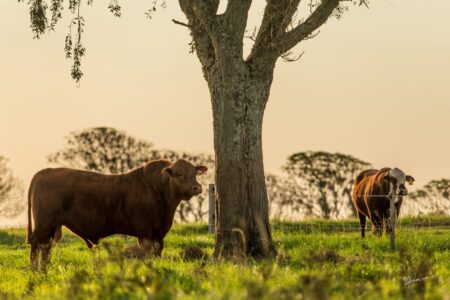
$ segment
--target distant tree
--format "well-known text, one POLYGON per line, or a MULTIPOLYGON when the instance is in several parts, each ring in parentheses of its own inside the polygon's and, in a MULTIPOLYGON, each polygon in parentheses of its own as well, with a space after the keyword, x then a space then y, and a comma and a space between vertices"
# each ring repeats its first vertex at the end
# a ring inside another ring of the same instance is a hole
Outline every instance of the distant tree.
POLYGON ((170 150, 155 149, 150 142, 144 140, 140 140, 122 131, 107 127, 96 127, 70 133, 66 139, 67 143, 64 149, 53 154, 48 157, 49 162, 58 164, 62 166, 86 170, 113 174, 126 172, 142 165, 154 159, 166 159, 172 161, 179 159, 185 159, 196 165, 204 165, 208 167, 208 173, 198 177, 199 182, 202 186, 204 190, 202 194, 188 201, 182 201, 177 209, 177 220, 182 222, 193 221, 197 222, 205 219, 208 212, 207 193, 207 185, 214 182, 214 160, 212 155, 202 154, 192 154, 170 150))
POLYGON ((269 200, 269 209, 271 218, 278 220, 290 220, 297 219, 302 216, 312 214, 313 207, 308 199, 307 189, 297 184, 292 178, 288 177, 269 174, 266 177, 266 183, 269 200))
POLYGON ((67 143, 64 149, 48 156, 48 162, 55 163, 64 166, 86 170, 112 174, 125 172, 131 169, 138 167, 154 158, 152 155, 153 151, 152 144, 146 141, 140 140, 133 137, 124 132, 108 127, 97 127, 78 131, 71 132, 66 138, 67 143))
POLYGON ((12 217, 16 216, 22 212, 25 207, 23 182, 19 178, 15 177, 11 169, 7 165, 9 160, 2 156, 0 156, 0 216, 7 217, 12 217))
POLYGON ((446 213, 444 214, 450 215, 450 179, 442 179, 438 180, 433 180, 429 182, 422 188, 408 194, 408 199, 404 203, 406 209, 406 213, 415 214, 446 213))
POLYGON ((370 164, 349 155, 335 153, 307 151, 294 154, 288 157, 287 163, 283 166, 283 170, 294 179, 297 184, 310 190, 310 198, 314 199, 314 206, 313 215, 327 219, 342 216, 343 212, 350 212, 354 217, 355 214, 352 202, 352 190, 354 179, 360 171, 370 166, 370 164))

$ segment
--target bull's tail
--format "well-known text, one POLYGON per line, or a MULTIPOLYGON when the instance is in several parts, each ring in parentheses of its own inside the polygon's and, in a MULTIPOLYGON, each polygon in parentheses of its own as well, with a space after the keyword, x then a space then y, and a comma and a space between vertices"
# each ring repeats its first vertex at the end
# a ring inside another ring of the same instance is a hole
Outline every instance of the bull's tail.
POLYGON ((31 244, 32 227, 31 212, 31 207, 32 185, 31 183, 28 193, 28 210, 27 215, 28 213, 28 227, 26 239, 27 244, 31 244))
POLYGON ((28 192, 28 209, 27 213, 28 217, 28 224, 26 240, 27 244, 31 244, 32 234, 33 234, 32 229, 32 199, 35 182, 38 176, 38 174, 36 174, 33 178, 30 184, 30 186, 28 192))

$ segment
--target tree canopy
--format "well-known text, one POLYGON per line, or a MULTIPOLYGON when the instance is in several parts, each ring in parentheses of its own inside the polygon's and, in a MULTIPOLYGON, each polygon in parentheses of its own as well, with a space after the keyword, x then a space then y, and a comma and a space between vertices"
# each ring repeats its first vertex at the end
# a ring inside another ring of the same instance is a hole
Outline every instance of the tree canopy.
POLYGON ((340 216, 343 210, 353 212, 352 195, 351 196, 354 179, 359 172, 371 165, 350 155, 335 153, 307 151, 296 153, 288 157, 287 161, 283 167, 284 171, 297 182, 298 185, 307 187, 310 195, 316 195, 311 197, 316 199, 314 206, 316 209, 314 213, 319 216, 327 219, 340 216), (345 198, 345 202, 340 200, 345 198))
MULTIPOLYGON (((300 42, 314 37, 317 33, 318 28, 326 22, 330 16, 340 18, 350 5, 368 6, 368 0, 308 0, 301 11, 300 7, 302 2, 298 0, 269 0, 265 8, 262 21, 259 27, 255 27, 254 32, 250 37, 254 42, 247 61, 259 63, 266 61, 269 67, 280 57, 288 61, 294 61, 302 56, 292 57, 292 49, 300 42), (309 14, 303 12, 308 10, 309 14)), ((172 20, 177 24, 189 27, 193 39, 191 43, 191 51, 196 52, 203 66, 211 66, 216 58, 214 54, 215 40, 218 33, 217 23, 226 24, 237 33, 238 43, 242 44, 247 24, 248 14, 253 0, 228 0, 226 11, 222 14, 217 14, 221 0, 178 0, 180 7, 188 19, 188 24, 178 21, 172 20)), ((82 39, 86 23, 82 13, 82 6, 84 2, 88 7, 94 4, 94 0, 68 0, 67 8, 71 15, 68 32, 66 36, 64 50, 67 58, 72 60, 71 77, 78 82, 83 75, 81 68, 81 61, 87 52, 82 39)), ((39 38, 46 33, 53 31, 63 16, 65 0, 28 0, 31 26, 35 38, 39 38)), ((166 7, 166 0, 153 0, 148 10, 143 13, 150 19, 157 9, 166 7)), ((114 17, 122 16, 122 7, 118 0, 111 0, 107 7, 114 17)))
POLYGON ((129 135, 125 132, 108 127, 98 127, 72 132, 66 137, 66 145, 64 149, 48 156, 49 162, 73 168, 112 174, 117 173, 122 173, 137 167, 153 159, 153 151, 152 144, 146 141, 137 139, 129 135))
POLYGON ((15 176, 12 171, 8 166, 8 159, 0 155, 0 216, 8 217, 12 217, 16 216, 22 212, 25 207, 24 194, 24 189, 22 180, 15 176))

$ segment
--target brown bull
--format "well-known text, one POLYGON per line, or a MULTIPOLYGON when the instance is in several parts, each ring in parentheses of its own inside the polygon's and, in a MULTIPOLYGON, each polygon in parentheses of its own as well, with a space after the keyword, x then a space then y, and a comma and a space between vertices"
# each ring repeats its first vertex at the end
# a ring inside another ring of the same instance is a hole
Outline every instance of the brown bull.
POLYGON ((137 237, 140 245, 147 251, 160 255, 163 248, 163 239, 172 225, 175 211, 181 200, 188 200, 202 192, 202 188, 195 177, 206 172, 207 168, 203 166, 195 166, 184 160, 179 160, 173 163, 165 160, 155 160, 127 173, 111 175, 65 168, 45 169, 37 173, 33 178, 29 189, 28 202, 28 230, 27 241, 31 246, 30 260, 33 268, 37 268, 40 253, 42 257, 41 264, 44 268, 48 261, 53 240, 58 241, 61 237, 61 227, 65 226, 85 241, 89 248, 97 244, 101 238, 116 234, 122 234, 137 237), (32 229, 31 212, 34 219, 34 232, 32 229))
POLYGON ((397 218, 403 201, 403 196, 406 196, 408 192, 405 185, 405 182, 412 184, 414 180, 413 176, 407 175, 401 170, 397 168, 384 168, 380 170, 371 169, 361 172, 357 177, 354 184, 353 195, 353 202, 359 217, 361 228, 361 237, 365 237, 366 218, 371 219, 373 232, 379 236, 383 233, 383 224, 386 230, 386 234, 390 232, 390 198, 394 196, 397 218))

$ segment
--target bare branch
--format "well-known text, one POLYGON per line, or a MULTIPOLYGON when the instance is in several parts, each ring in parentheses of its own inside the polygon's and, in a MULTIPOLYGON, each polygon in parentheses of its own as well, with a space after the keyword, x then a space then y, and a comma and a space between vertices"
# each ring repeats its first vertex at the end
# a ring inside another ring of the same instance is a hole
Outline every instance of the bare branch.
POLYGON ((300 0, 269 0, 265 9, 263 19, 255 43, 249 56, 248 60, 252 60, 259 56, 271 56, 275 61, 279 54, 273 47, 275 45, 274 41, 278 40, 284 33, 286 29, 290 24, 300 2, 300 0))
POLYGON ((244 37, 249 39, 255 42, 256 40, 257 32, 257 28, 256 25, 253 29, 251 34, 246 36, 244 36, 244 37))
POLYGON ((190 28, 188 27, 192 27, 191 26, 183 22, 175 20, 176 19, 172 19, 172 22, 178 25, 184 26, 190 28))
POLYGON ((277 49, 278 49, 280 55, 288 51, 300 42, 310 37, 312 33, 325 23, 339 5, 342 0, 323 0, 321 3, 306 20, 295 28, 288 32, 284 34, 279 41, 277 49))
POLYGON ((285 62, 295 62, 299 60, 304 54, 305 53, 304 51, 298 55, 297 56, 293 56, 293 52, 292 51, 288 51, 288 52, 281 54, 280 58, 281 57, 285 62))

